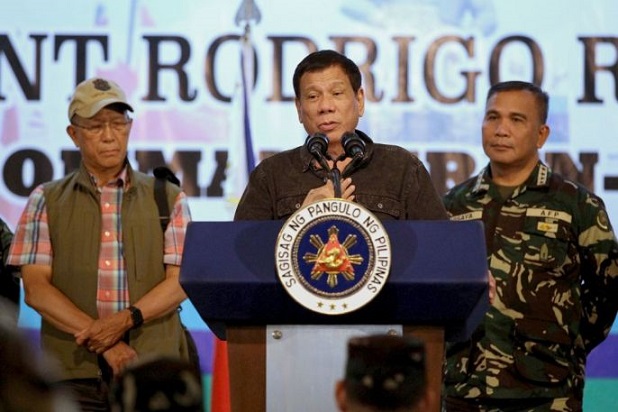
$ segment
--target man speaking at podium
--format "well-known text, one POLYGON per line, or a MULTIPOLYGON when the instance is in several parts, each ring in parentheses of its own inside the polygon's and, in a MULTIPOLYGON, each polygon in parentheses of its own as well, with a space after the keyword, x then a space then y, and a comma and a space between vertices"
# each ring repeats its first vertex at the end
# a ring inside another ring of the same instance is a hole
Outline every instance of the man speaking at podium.
MULTIPOLYGON (((337 198, 356 203, 369 211, 379 220, 445 220, 447 215, 442 202, 431 182, 428 172, 417 157, 400 147, 374 143, 370 137, 356 128, 365 108, 365 98, 358 66, 345 56, 330 49, 309 54, 296 67, 293 77, 296 107, 299 119, 308 135, 304 145, 280 153, 263 160, 253 171, 236 211, 235 220, 287 220, 296 212, 303 213, 303 207, 312 203, 337 198)), ((326 398, 331 391, 330 382, 323 387, 319 386, 329 374, 329 367, 339 364, 335 349, 325 353, 314 350, 303 351, 288 346, 287 355, 294 359, 302 358, 302 362, 321 372, 320 379, 305 383, 295 381, 292 390, 310 385, 326 398), (330 364, 323 363, 326 358, 330 364)), ((343 348, 348 329, 343 328, 328 334, 329 345, 340 343, 343 348)), ((306 396, 304 403, 321 402, 310 410, 333 410, 336 405, 326 406, 319 396, 306 396)), ((303 332, 303 348, 312 347, 308 342, 320 335, 303 332)), ((301 397, 315 392, 304 390, 297 394, 301 397)), ((275 399, 282 394, 270 394, 270 399, 275 399)), ((290 399, 290 404, 298 405, 297 401, 290 399)), ((338 376, 333 374, 333 382, 338 376)))
POLYGON ((236 211, 234 220, 269 220, 286 219, 302 206, 319 200, 336 197, 357 202, 367 208, 380 219, 421 220, 446 219, 446 212, 425 168, 417 157, 400 147, 374 143, 369 136, 355 128, 364 112, 364 91, 361 85, 361 74, 357 65, 343 54, 330 50, 322 50, 308 55, 297 65, 293 78, 296 106, 299 119, 308 134, 305 145, 277 154, 262 161, 254 170, 236 211))

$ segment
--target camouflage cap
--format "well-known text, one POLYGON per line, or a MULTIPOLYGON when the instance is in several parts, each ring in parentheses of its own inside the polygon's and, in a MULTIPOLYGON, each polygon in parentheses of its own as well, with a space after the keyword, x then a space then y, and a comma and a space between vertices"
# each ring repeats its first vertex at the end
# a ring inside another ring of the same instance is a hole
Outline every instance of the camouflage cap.
POLYGON ((363 404, 384 408, 398 408, 413 405, 419 400, 426 386, 424 344, 416 339, 391 335, 375 335, 351 338, 348 343, 348 358, 346 366, 345 383, 348 396, 363 404))
POLYGON ((71 99, 68 111, 69 122, 75 114, 84 118, 90 118, 97 114, 101 109, 111 104, 118 103, 125 105, 129 111, 134 111, 127 101, 125 94, 118 84, 112 81, 101 78, 92 78, 83 81, 77 86, 71 99))

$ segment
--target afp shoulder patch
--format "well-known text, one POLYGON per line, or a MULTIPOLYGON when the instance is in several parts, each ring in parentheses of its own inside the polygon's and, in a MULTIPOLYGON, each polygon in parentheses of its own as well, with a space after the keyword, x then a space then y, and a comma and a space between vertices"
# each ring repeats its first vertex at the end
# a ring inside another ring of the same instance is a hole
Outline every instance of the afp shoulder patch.
POLYGON ((600 210, 597 215, 597 216, 596 220, 597 224, 602 230, 607 231, 609 230, 609 219, 607 214, 605 210, 600 210))

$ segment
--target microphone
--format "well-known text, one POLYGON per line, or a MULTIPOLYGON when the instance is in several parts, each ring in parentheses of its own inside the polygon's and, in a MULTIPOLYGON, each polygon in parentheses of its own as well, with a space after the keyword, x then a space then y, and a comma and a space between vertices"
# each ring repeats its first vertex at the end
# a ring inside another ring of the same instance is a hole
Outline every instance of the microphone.
POLYGON ((352 132, 346 132, 342 137, 341 141, 346 155, 347 156, 353 159, 354 162, 360 161, 364 158, 365 152, 365 148, 366 144, 356 133, 352 132))
POLYGON ((331 169, 327 163, 326 158, 329 141, 328 137, 322 133, 315 133, 315 134, 308 136, 305 143, 305 146, 308 150, 318 162, 323 169, 327 172, 329 177, 333 183, 334 189, 334 194, 336 198, 340 198, 342 194, 341 185, 341 175, 339 171, 336 167, 331 169))
POLYGON ((308 150, 318 162, 323 169, 330 172, 330 168, 327 163, 325 157, 327 152, 329 141, 328 137, 324 134, 320 133, 315 133, 315 134, 308 136, 306 140, 305 145, 308 150))

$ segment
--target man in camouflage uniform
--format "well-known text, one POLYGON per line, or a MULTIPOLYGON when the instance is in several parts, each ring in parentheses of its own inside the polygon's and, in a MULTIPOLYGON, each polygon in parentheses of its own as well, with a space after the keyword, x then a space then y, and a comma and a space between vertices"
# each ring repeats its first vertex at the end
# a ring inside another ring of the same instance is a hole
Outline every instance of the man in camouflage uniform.
POLYGON ((554 173, 539 160, 538 152, 550 134, 546 123, 549 96, 536 86, 523 82, 505 82, 493 86, 488 93, 482 129, 483 148, 490 160, 489 165, 476 176, 453 188, 445 197, 445 204, 452 220, 482 220, 484 224, 489 267, 496 282, 496 297, 470 341, 448 345, 445 370, 444 405, 446 411, 577 411, 582 409, 586 357, 607 335, 615 318, 618 301, 618 246, 602 200, 582 187, 554 173))

